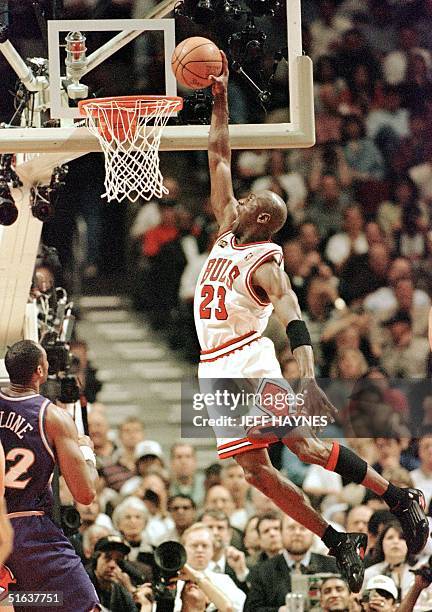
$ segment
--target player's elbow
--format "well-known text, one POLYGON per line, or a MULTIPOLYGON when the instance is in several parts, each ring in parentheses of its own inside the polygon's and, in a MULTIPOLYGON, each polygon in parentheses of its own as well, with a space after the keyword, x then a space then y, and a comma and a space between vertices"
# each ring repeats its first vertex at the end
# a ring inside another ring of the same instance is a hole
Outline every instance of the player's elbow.
POLYGON ((86 487, 79 490, 74 496, 74 500, 84 505, 90 505, 96 497, 96 491, 95 487, 86 487))

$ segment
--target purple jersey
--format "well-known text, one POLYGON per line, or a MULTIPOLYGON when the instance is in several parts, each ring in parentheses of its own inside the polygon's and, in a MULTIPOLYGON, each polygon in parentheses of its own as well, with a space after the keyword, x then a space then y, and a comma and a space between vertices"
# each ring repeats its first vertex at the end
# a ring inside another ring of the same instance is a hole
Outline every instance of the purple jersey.
POLYGON ((45 432, 45 413, 49 400, 40 395, 31 395, 20 397, 10 397, 0 392, 0 440, 3 446, 6 460, 5 497, 9 513, 28 511, 43 511, 51 515, 53 499, 50 484, 55 463, 54 453, 48 442, 45 432))

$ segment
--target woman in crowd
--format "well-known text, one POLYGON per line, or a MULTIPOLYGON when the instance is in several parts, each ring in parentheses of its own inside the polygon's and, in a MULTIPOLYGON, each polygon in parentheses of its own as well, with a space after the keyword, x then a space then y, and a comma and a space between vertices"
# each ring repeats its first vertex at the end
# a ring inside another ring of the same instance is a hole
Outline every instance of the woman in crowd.
POLYGON ((129 555, 129 559, 136 560, 140 552, 151 552, 151 547, 148 543, 145 534, 145 530, 148 518, 148 511, 144 502, 137 497, 131 496, 125 499, 115 508, 112 518, 114 526, 121 534, 125 539, 131 548, 129 555))
POLYGON ((407 547, 400 524, 396 521, 392 521, 385 526, 378 539, 374 552, 374 564, 366 569, 364 584, 367 584, 368 580, 374 576, 379 575, 388 575, 393 579, 398 589, 399 596, 399 600, 406 595, 414 580, 414 575, 409 571, 414 565, 414 560, 408 556, 407 547))

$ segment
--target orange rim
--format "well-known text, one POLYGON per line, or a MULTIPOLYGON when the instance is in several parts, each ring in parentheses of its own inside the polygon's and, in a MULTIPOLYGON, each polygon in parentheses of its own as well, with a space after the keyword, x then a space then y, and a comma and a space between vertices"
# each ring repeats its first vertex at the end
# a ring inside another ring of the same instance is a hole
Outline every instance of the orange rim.
POLYGON ((128 96, 123 96, 98 98, 82 100, 78 102, 79 113, 84 116, 90 113, 94 118, 98 116, 100 107, 109 109, 115 113, 127 112, 128 109, 135 108, 137 101, 144 103, 136 109, 139 116, 146 116, 160 109, 160 102, 164 100, 167 104, 171 102, 176 104, 172 110, 172 112, 183 109, 183 99, 177 96, 149 95, 132 95, 128 96), (114 101, 123 108, 111 107, 114 101))

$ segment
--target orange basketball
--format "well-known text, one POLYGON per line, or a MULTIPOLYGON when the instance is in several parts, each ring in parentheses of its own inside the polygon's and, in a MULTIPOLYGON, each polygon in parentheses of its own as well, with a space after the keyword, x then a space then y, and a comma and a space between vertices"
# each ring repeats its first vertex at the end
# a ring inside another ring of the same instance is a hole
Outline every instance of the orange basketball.
POLYGON ((201 89, 211 85, 211 81, 208 79, 209 75, 219 76, 222 71, 222 59, 220 51, 216 45, 209 39, 202 37, 192 37, 184 40, 178 45, 174 51, 171 63, 172 69, 178 82, 191 89, 201 89))

